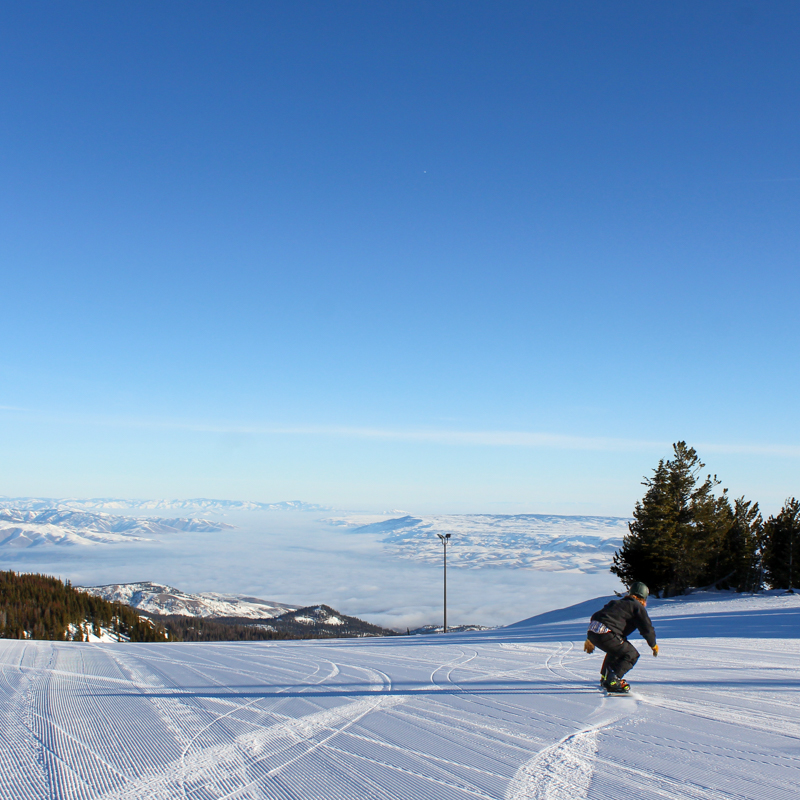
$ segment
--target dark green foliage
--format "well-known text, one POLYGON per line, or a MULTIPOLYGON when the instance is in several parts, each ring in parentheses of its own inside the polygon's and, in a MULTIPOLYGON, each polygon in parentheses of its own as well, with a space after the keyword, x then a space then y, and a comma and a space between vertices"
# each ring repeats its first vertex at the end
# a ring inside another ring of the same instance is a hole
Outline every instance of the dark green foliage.
POLYGON ((99 636, 101 626, 131 641, 145 642, 164 641, 169 637, 163 628, 147 619, 143 619, 129 606, 109 602, 75 590, 68 581, 66 585, 56 578, 35 574, 20 574, 0 571, 0 638, 66 640, 85 641, 90 629, 99 636))
POLYGON ((122 604, 110 602, 74 589, 70 584, 49 576, 0 572, 0 638, 87 641, 90 630, 99 637, 101 627, 132 642, 185 641, 241 641, 354 637, 359 636, 394 635, 395 632, 338 613, 326 606, 309 607, 274 618, 255 620, 242 618, 212 619, 172 615, 154 617, 122 604), (335 616, 343 623, 334 625, 325 620, 335 616), (315 620, 312 624, 297 621, 297 616, 315 620))
POLYGON ((158 618, 176 639, 184 641, 219 641, 293 639, 347 638, 370 636, 390 636, 397 635, 396 631, 382 628, 359 619, 341 614, 326 605, 302 608, 276 617, 257 620, 239 617, 217 618, 213 619, 173 616, 158 618), (334 625, 329 621, 332 616, 342 622, 334 625), (313 622, 298 621, 298 617, 313 622))
POLYGON ((370 636, 388 636, 397 635, 397 632, 374 625, 357 618, 344 615, 325 605, 319 605, 302 608, 295 611, 291 611, 273 619, 270 623, 278 628, 309 639, 309 634, 322 638, 344 638, 370 636), (329 621, 331 617, 337 618, 341 622, 333 624, 329 621), (313 619, 313 624, 297 619, 313 619))
POLYGON ((647 490, 642 500, 637 503, 622 548, 616 552, 611 570, 628 586, 638 579, 647 584, 653 593, 668 596, 682 593, 691 586, 708 585, 727 580, 743 585, 753 581, 753 571, 756 558, 758 509, 740 498, 732 510, 725 490, 718 496, 713 493, 720 481, 710 474, 701 480, 700 473, 704 467, 695 450, 682 441, 674 444, 674 455, 671 460, 659 462, 652 477, 643 480, 647 490))
POLYGON ((761 557, 763 522, 757 503, 746 501, 743 497, 735 500, 732 512, 733 517, 726 533, 722 538, 721 547, 715 556, 713 563, 713 577, 708 583, 714 582, 724 589, 732 588, 741 591, 753 592, 761 589, 763 583, 761 557))
POLYGON ((175 641, 243 641, 297 639, 342 638, 397 635, 396 631, 382 628, 353 617, 348 617, 324 605, 299 609, 273 618, 255 619, 239 617, 204 618, 173 615, 155 617, 169 632, 175 641), (343 624, 332 624, 326 620, 333 616, 341 620, 343 624), (316 620, 311 623, 297 621, 298 617, 316 620))
POLYGON ((256 621, 239 618, 212 619, 177 615, 157 616, 158 622, 168 630, 173 640, 188 642, 247 641, 276 640, 307 638, 293 635, 284 631, 272 630, 266 627, 271 620, 256 621))
POLYGON ((772 589, 786 589, 798 586, 800 575, 800 501, 790 497, 776 517, 771 516, 764 524, 763 538, 764 542, 764 564, 766 580, 772 589))

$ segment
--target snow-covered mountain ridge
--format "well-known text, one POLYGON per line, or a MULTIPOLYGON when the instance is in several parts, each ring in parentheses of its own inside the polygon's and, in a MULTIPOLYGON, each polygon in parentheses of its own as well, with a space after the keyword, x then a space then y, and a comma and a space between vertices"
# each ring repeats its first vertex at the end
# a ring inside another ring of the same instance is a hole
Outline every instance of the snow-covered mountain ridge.
POLYGON ((92 513, 61 508, 49 508, 39 509, 6 507, 0 509, 0 547, 26 548, 36 545, 80 545, 151 541, 154 536, 180 532, 215 532, 234 527, 225 523, 189 518, 138 518, 119 516, 98 512, 92 513))
POLYGON ((75 587, 82 591, 109 601, 123 603, 150 614, 161 615, 177 615, 207 618, 235 617, 251 619, 272 618, 296 610, 297 606, 241 595, 206 592, 192 594, 170 586, 148 582, 89 587, 75 587))
POLYGON ((386 548, 397 557, 432 564, 441 562, 442 548, 437 534, 452 534, 448 546, 448 565, 465 568, 499 567, 559 571, 594 572, 608 570, 614 552, 620 547, 629 522, 627 518, 584 516, 475 514, 471 515, 408 515, 397 518, 379 519, 357 515, 329 518, 327 524, 348 528, 353 534, 377 534, 386 548))
POLYGON ((195 512, 213 512, 258 510, 259 511, 307 511, 312 512, 331 511, 331 508, 297 500, 272 503, 201 498, 179 500, 157 499, 83 498, 20 498, 0 497, 0 503, 17 507, 36 510, 55 508, 64 509, 104 511, 135 511, 148 512, 166 510, 187 510, 195 512))

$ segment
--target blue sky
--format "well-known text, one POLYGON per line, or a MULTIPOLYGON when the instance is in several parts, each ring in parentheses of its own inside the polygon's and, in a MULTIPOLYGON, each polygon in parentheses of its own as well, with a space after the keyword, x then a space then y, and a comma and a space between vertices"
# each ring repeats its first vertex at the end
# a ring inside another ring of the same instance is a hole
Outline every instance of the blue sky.
POLYGON ((642 480, 678 439, 687 439, 735 495, 745 494, 772 512, 800 488, 798 338, 800 6, 795 3, 458 2, 24 3, 0 8, 0 262, 2 269, 0 380, 0 495, 299 499, 351 508, 409 507, 415 510, 629 514, 642 480))

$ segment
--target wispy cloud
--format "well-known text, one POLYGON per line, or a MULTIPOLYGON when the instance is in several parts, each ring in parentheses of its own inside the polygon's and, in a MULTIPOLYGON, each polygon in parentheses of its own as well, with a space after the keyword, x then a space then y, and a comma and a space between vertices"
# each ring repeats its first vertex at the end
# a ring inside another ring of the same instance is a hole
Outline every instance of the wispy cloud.
MULTIPOLYGON (((52 416, 28 412, 41 421, 45 417, 49 422, 95 426, 182 431, 241 436, 314 436, 387 441, 429 443, 453 446, 509 447, 604 452, 647 451, 670 457, 673 441, 601 436, 587 436, 531 431, 497 430, 458 430, 438 428, 399 428, 332 425, 273 425, 213 423, 158 419, 85 416, 52 416)), ((726 443, 688 441, 702 456, 707 453, 733 454, 793 458, 800 458, 800 445, 765 443, 726 443)), ((0 410, 29 411, 25 409, 0 406, 0 410)))
MULTIPOLYGON (((620 451, 660 450, 668 458, 673 442, 616 437, 593 437, 525 431, 482 431, 427 429, 400 429, 342 426, 247 426, 193 425, 189 424, 181 427, 200 431, 254 435, 285 435, 328 436, 395 441, 438 443, 448 445, 541 448, 565 450, 620 451)), ((702 454, 706 452, 730 454, 761 455, 800 458, 800 445, 786 444, 688 442, 702 454)))
POLYGON ((734 443, 730 444, 708 443, 700 442, 691 444, 701 455, 707 452, 729 454, 760 455, 796 458, 800 456, 800 446, 789 444, 740 444, 734 443))

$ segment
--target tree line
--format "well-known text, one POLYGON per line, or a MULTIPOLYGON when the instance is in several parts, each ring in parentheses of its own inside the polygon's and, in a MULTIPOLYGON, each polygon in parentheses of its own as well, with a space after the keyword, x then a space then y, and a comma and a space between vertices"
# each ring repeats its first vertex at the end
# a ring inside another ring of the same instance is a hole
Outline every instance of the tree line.
POLYGON ((757 503, 742 497, 731 500, 725 488, 717 492, 720 482, 716 475, 702 475, 705 466, 694 449, 682 441, 673 445, 673 458, 659 461, 651 476, 644 479, 645 495, 636 504, 622 547, 615 553, 611 570, 627 586, 636 581, 644 581, 655 595, 670 596, 681 594, 691 587, 711 587, 756 593, 764 588, 789 589, 795 586, 800 576, 800 502, 793 497, 788 499, 779 513, 764 520, 757 503))
POLYGON ((216 619, 176 615, 158 616, 158 621, 167 629, 174 641, 196 642, 243 641, 282 640, 306 638, 316 638, 312 636, 303 637, 281 630, 274 630, 241 618, 216 619))
POLYGON ((29 638, 68 641, 88 641, 90 632, 99 638, 102 629, 110 631, 112 636, 138 642, 168 641, 172 638, 161 625, 140 616, 129 606, 104 600, 76 590, 71 585, 56 578, 39 574, 19 574, 12 571, 0 571, 0 638, 13 639, 29 638))
POLYGON ((158 616, 146 613, 121 603, 111 602, 75 589, 71 584, 50 576, 0 571, 0 639, 39 639, 63 641, 89 641, 90 633, 99 638, 104 630, 119 640, 138 642, 184 641, 189 642, 280 640, 396 635, 395 631, 384 629, 356 618, 342 615, 327 606, 299 609, 274 618, 255 620, 234 617, 214 619, 174 615, 158 616), (318 611, 323 611, 323 619, 309 624, 298 621, 297 617, 314 618, 318 611), (333 625, 323 621, 326 616, 339 618, 339 624, 333 625))

